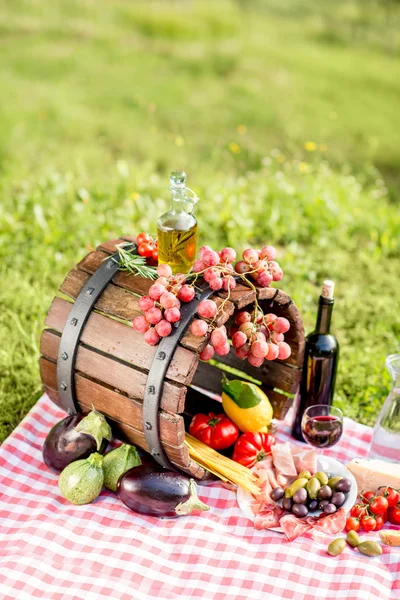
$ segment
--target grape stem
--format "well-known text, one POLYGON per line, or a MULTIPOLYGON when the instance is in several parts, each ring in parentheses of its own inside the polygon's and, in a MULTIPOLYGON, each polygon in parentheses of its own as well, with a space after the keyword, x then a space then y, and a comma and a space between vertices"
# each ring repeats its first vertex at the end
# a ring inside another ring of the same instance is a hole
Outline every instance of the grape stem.
MULTIPOLYGON (((246 275, 250 275, 258 270, 254 269, 249 271, 245 274, 239 273, 234 274, 241 279, 243 283, 252 289, 256 294, 255 302, 254 303, 255 307, 253 319, 253 323, 256 324, 258 313, 261 313, 263 316, 263 322, 265 325, 264 318, 265 316, 263 311, 257 300, 257 289, 252 282, 248 279, 246 275)), ((208 269, 213 268, 208 266, 207 268, 202 270, 195 273, 194 272, 188 273, 186 277, 189 278, 194 277, 194 281, 190 284, 195 286, 197 279, 205 273, 208 269)), ((214 317, 210 324, 212 326, 218 314, 223 308, 225 304, 230 298, 230 285, 229 287, 227 296, 219 307, 217 313, 214 317)), ((219 270, 223 276, 232 275, 232 272, 222 265, 215 265, 215 268, 219 270)))
POLYGON ((241 277, 244 283, 250 287, 255 293, 256 295, 254 304, 255 306, 254 310, 253 323, 256 324, 258 313, 260 311, 263 316, 263 323, 265 317, 264 313, 258 302, 257 295, 257 289, 252 282, 250 282, 249 278, 248 280, 245 274, 241 274, 241 277))

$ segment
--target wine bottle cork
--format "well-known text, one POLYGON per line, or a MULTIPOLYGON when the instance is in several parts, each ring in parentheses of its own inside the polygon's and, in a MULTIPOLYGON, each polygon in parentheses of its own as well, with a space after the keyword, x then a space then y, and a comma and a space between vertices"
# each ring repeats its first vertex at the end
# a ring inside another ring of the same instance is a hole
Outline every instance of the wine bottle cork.
POLYGON ((333 281, 329 280, 324 280, 322 288, 321 296, 324 298, 329 299, 333 299, 334 297, 334 290, 335 284, 333 281))

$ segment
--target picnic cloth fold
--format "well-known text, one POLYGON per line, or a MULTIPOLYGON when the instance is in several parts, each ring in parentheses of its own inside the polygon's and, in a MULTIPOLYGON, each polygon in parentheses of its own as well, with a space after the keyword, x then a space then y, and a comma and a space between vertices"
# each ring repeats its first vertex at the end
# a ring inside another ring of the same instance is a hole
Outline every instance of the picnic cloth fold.
MULTIPOLYGON (((48 600, 150 600, 154 599, 247 600, 271 598, 275 600, 339 600, 390 600, 400 597, 400 549, 383 546, 383 556, 368 558, 349 548, 335 559, 325 551, 333 536, 307 534, 291 543, 280 533, 268 531, 256 531, 237 506, 235 493, 218 484, 199 487, 199 496, 211 506, 210 511, 199 515, 169 520, 143 516, 129 511, 112 492, 104 491, 93 504, 82 506, 71 505, 60 495, 56 477, 42 462, 41 447, 50 428, 66 415, 44 395, 0 448, 0 600, 42 598, 48 600)), ((326 453, 346 463, 355 456, 367 456, 372 430, 346 418, 343 439, 326 453)), ((290 439, 288 428, 282 425, 277 436, 280 442, 290 439)), ((377 539, 377 534, 362 534, 367 539, 377 539)))

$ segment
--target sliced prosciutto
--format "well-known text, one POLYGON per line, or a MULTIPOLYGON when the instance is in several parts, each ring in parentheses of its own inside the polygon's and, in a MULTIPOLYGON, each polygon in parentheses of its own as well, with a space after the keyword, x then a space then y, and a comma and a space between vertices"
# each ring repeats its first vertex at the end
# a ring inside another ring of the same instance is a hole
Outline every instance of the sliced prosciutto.
POLYGON ((269 472, 273 469, 272 458, 268 456, 268 458, 256 464, 252 471, 257 475, 259 479, 257 483, 260 489, 260 493, 251 501, 251 508, 254 514, 257 515, 265 504, 275 504, 271 498, 270 494, 273 489, 269 480, 269 472))
POLYGON ((283 444, 277 444, 271 447, 272 456, 273 458, 273 463, 276 470, 277 476, 281 475, 286 476, 292 476, 297 477, 297 472, 291 450, 291 444, 287 442, 283 444))
POLYGON ((257 463, 252 470, 259 478, 260 482, 264 482, 267 478, 272 488, 273 489, 279 485, 277 481, 276 475, 274 467, 273 460, 272 456, 268 456, 261 461, 257 463))
POLYGON ((289 541, 293 541, 298 537, 304 534, 312 529, 312 525, 290 513, 289 513, 280 518, 279 523, 286 536, 289 541))
POLYGON ((260 513, 256 515, 254 522, 254 526, 256 530, 276 528, 280 526, 280 521, 282 517, 286 512, 280 506, 276 505, 275 506, 267 505, 260 513))
POLYGON ((269 479, 270 472, 273 471, 273 466, 274 468, 272 456, 268 456, 261 461, 257 462, 255 466, 253 467, 252 472, 258 476, 262 483, 265 479, 269 479))
POLYGON ((303 449, 300 447, 292 445, 292 454, 295 467, 298 473, 304 471, 308 471, 312 474, 317 473, 317 453, 315 449, 311 448, 303 449))
POLYGON ((342 506, 336 513, 328 515, 322 516, 316 519, 312 527, 317 531, 320 531, 324 533, 333 535, 339 533, 344 529, 346 522, 346 512, 342 506))

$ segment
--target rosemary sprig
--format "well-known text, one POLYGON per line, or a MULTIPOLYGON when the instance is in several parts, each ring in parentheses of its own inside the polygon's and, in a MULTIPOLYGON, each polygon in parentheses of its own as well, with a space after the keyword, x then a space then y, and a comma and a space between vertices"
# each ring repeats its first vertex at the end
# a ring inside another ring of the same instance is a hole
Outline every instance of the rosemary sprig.
POLYGON ((140 256, 125 248, 129 243, 126 242, 116 245, 116 247, 118 254, 119 269, 122 271, 128 272, 134 275, 154 280, 158 278, 158 276, 155 268, 147 266, 145 257, 140 256))

